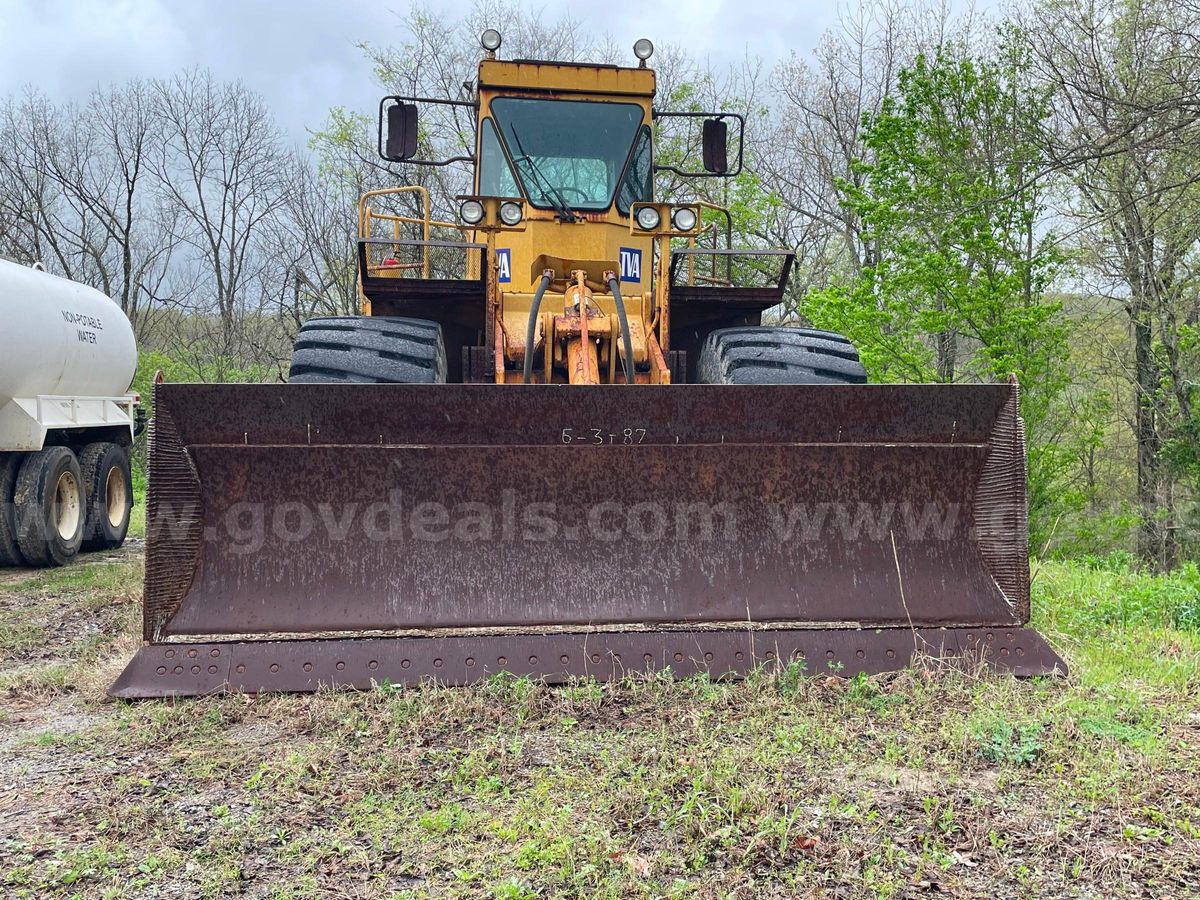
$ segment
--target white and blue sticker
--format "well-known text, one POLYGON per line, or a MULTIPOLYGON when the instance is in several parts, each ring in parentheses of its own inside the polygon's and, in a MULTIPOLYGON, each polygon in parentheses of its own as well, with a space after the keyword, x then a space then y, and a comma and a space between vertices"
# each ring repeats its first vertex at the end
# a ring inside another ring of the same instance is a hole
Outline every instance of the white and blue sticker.
POLYGON ((620 282, 641 282, 642 251, 638 249, 621 247, 619 251, 620 269, 620 282))
POLYGON ((511 283, 512 278, 511 257, 511 249, 505 248, 496 250, 499 283, 511 283))

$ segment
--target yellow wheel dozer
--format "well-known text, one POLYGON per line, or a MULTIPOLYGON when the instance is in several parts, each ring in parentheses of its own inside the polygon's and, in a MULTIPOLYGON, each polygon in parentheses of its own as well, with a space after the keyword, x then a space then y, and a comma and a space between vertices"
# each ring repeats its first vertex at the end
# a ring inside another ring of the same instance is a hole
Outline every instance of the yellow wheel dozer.
MULTIPOLYGON (((503 672, 555 681, 661 671, 724 677, 798 661, 810 673, 880 672, 920 662, 987 663, 1022 676, 1066 671, 1056 653, 1030 628, 1024 442, 1016 384, 870 385, 851 343, 825 331, 762 325, 762 313, 781 301, 794 256, 787 250, 733 249, 725 212, 702 202, 664 203, 654 196, 654 129, 672 114, 655 111, 653 69, 496 60, 491 46, 469 106, 475 115, 474 194, 459 198, 458 222, 434 222, 425 190, 400 186, 362 198, 358 255, 362 316, 312 319, 297 337, 288 385, 158 385, 150 447, 143 646, 110 691, 118 697, 148 697, 436 682, 461 685, 503 672), (383 211, 396 199, 416 201, 416 214, 383 211)), ((741 117, 685 114, 678 120, 699 126, 704 167, 686 177, 737 175, 741 165, 741 117)), ((381 103, 380 152, 389 160, 421 163, 417 134, 418 107, 438 102, 392 97, 381 103)))

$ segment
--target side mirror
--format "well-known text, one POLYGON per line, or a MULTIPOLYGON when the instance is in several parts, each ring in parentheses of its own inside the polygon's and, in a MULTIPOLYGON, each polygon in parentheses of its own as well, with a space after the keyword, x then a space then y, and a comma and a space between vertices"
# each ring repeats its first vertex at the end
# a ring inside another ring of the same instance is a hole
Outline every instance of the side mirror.
POLYGON ((413 159, 417 153, 418 127, 417 129, 418 109, 417 104, 399 102, 386 109, 387 118, 386 147, 385 157, 390 161, 399 162, 413 159))
MULTIPOLYGON (((691 123, 698 119, 702 120, 702 171, 688 171, 681 167, 664 164, 655 165, 655 171, 670 171, 683 178, 732 177, 739 175, 742 171, 745 118, 742 114, 734 112, 673 112, 656 110, 653 117, 657 120, 684 119, 691 123), (732 168, 729 147, 729 121, 735 122, 732 168)), ((687 129, 687 144, 694 147, 695 134, 693 123, 687 129)))
POLYGON ((722 175, 728 172, 727 148, 728 134, 728 126, 724 119, 704 119, 702 139, 703 167, 707 172, 718 175, 722 175))

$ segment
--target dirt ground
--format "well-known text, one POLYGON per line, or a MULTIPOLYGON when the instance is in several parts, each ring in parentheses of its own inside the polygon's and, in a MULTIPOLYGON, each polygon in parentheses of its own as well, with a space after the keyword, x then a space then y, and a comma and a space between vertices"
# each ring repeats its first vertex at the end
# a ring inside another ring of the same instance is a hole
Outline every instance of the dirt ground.
POLYGON ((0 570, 0 895, 7 897, 894 897, 1198 897, 1200 886, 1200 637, 1164 628, 1099 629, 1089 634, 1055 633, 1052 622, 1037 622, 1073 666, 1067 679, 1021 681, 989 675, 904 673, 872 679, 766 674, 735 684, 655 679, 553 688, 501 677, 473 689, 380 690, 295 697, 216 696, 194 701, 122 703, 103 693, 137 645, 141 545, 134 541, 125 550, 50 573, 0 570))

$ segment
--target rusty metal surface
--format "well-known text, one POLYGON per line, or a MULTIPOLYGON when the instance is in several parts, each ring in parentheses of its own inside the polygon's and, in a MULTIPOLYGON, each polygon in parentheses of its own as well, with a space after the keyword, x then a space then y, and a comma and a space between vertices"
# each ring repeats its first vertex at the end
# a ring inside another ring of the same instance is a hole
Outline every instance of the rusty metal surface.
POLYGON ((309 387, 184 389, 174 403, 167 385, 162 398, 193 466, 205 537, 197 551, 196 580, 165 632, 202 634, 436 626, 755 619, 940 624, 1016 621, 1016 598, 1003 598, 979 554, 971 508, 988 452, 979 409, 1010 392, 983 389, 940 436, 924 414, 904 416, 905 398, 892 389, 886 422, 869 431, 853 421, 863 406, 856 388, 799 391, 844 401, 843 410, 780 412, 794 433, 762 436, 746 410, 771 410, 771 399, 794 399, 796 389, 692 387, 677 393, 703 394, 694 411, 728 419, 703 433, 688 409, 639 409, 660 405, 648 390, 617 410, 555 409, 562 389, 539 389, 511 420, 495 420, 502 392, 486 388, 386 386, 382 392, 348 390, 314 410, 309 387), (859 515, 878 523, 890 507, 892 516, 957 513, 949 531, 932 539, 911 540, 903 520, 847 541, 859 515), (682 533, 670 514, 695 503, 731 513, 706 541, 682 533), (772 511, 806 522, 825 511, 828 526, 794 540, 779 540, 772 511), (444 504, 449 519, 419 534, 409 526, 430 504, 444 504), (365 521, 368 509, 394 497, 401 524, 365 521), (219 418, 193 400, 226 393, 219 418), (471 512, 491 517, 490 535, 469 528, 471 512), (227 429, 233 408, 256 433, 227 429), (549 512, 555 533, 524 527, 549 512), (832 422, 853 437, 828 444, 832 422), (585 566, 573 550, 581 541, 591 546, 585 566), (604 510, 603 529, 588 529, 596 509, 604 510), (641 531, 613 539, 611 531, 636 524, 641 531), (349 413, 356 427, 348 432, 335 420, 349 413), (722 402, 732 394, 746 394, 736 409, 722 402), (581 482, 580 464, 602 475, 581 482), (307 516, 312 525, 300 538, 293 532, 307 516), (556 587, 572 584, 571 601, 556 587), (593 446, 593 422, 604 444, 593 446))
POLYGON ((1009 488, 1024 479, 1023 454, 1013 452, 1014 385, 801 387, 683 386, 670 391, 530 386, 511 392, 491 386, 310 385, 274 386, 164 385, 158 389, 148 523, 146 637, 469 627, 754 621, 936 626, 1021 624, 1028 616, 1024 495, 1009 488))
POLYGON ((1066 665, 1035 631, 1020 628, 998 629, 888 629, 880 630, 816 629, 745 632, 666 632, 187 643, 145 646, 109 691, 116 698, 195 696, 216 692, 313 691, 321 687, 367 689, 384 683, 414 686, 426 682, 463 686, 503 671, 556 683, 587 677, 605 680, 668 669, 679 678, 703 673, 718 679, 741 676, 759 666, 773 668, 802 660, 805 674, 834 674, 845 677, 896 670, 914 664, 990 665, 1018 676, 1066 674, 1066 665))
POLYGON ((976 539, 987 570, 1007 597, 1011 598, 1020 621, 1027 622, 1030 616, 1030 577, 1028 549, 1027 482, 1025 459, 1026 450, 1024 424, 1019 414, 1019 387, 1015 376, 1009 376, 1010 392, 998 416, 988 443, 988 457, 974 497, 973 514, 976 539))
POLYGON ((832 661, 846 671, 878 671, 906 664, 913 642, 935 657, 994 635, 990 662, 1026 675, 1066 669, 1035 633, 1018 627, 1029 619, 1023 445, 1015 382, 1007 385, 792 387, 682 385, 670 391, 596 387, 449 385, 160 385, 151 442, 144 635, 149 641, 113 689, 119 696, 158 696, 214 690, 310 690, 319 682, 365 687, 373 680, 466 682, 499 669, 551 679, 643 668, 738 673, 753 665, 766 640, 772 653, 832 661), (365 631, 449 629, 439 637, 363 637, 365 631), (246 641, 241 636, 285 634, 295 639, 246 641), (216 635, 238 635, 237 641, 210 643, 216 635))
POLYGON ((649 428, 644 443, 666 445, 817 443, 956 444, 986 443, 1014 388, 1007 384, 967 385, 746 386, 738 385, 682 385, 670 391, 627 392, 607 386, 563 388, 532 385, 513 392, 486 385, 265 385, 163 384, 159 390, 161 408, 174 414, 182 444, 228 444, 313 446, 347 444, 409 446, 425 444, 458 445, 559 445, 559 426, 591 421, 595 427, 612 429, 636 417, 649 428))
POLYGON ((148 550, 145 563, 143 613, 143 640, 154 640, 158 632, 158 624, 169 619, 190 587, 196 571, 197 552, 202 536, 197 477, 190 458, 184 449, 170 404, 157 402, 170 387, 157 380, 153 388, 155 412, 148 435, 148 471, 153 473, 153 488, 147 492, 147 522, 172 522, 171 529, 152 529, 148 535, 148 550))

